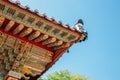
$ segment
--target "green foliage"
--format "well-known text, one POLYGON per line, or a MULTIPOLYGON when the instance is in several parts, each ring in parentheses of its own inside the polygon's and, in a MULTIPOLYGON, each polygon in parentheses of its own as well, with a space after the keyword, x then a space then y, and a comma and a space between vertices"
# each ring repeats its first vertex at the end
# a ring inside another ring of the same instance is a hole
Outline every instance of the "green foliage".
POLYGON ((40 78, 38 79, 36 80, 44 80, 40 78))
POLYGON ((75 75, 71 74, 68 70, 64 70, 64 71, 55 72, 51 74, 48 75, 46 79, 42 79, 45 80, 88 80, 88 78, 87 78, 82 75, 75 75))

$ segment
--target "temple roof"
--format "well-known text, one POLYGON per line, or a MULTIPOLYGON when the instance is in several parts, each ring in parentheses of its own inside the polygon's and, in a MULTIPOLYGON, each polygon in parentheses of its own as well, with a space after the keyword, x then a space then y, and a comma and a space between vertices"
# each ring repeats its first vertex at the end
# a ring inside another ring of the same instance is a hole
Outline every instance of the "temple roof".
MULTIPOLYGON (((37 74, 36 77, 31 78, 31 80, 34 78, 35 79, 37 78, 45 72, 63 55, 74 43, 79 42, 80 42, 86 39, 87 35, 87 33, 82 33, 73 29, 71 29, 69 25, 62 25, 64 24, 60 21, 57 22, 54 18, 48 18, 47 15, 44 14, 40 15, 38 11, 38 10, 31 11, 29 7, 28 6, 22 7, 24 6, 21 6, 20 2, 14 2, 10 0, 0 0, 0 33, 15 38, 19 43, 19 40, 24 42, 25 40, 25 45, 29 46, 33 46, 32 47, 30 54, 31 55, 29 60, 28 61, 24 66, 31 69, 37 74), (33 65, 32 62, 36 63, 36 61, 41 62, 43 62, 40 64, 45 64, 40 67, 36 64, 33 65), (42 51, 47 52, 43 55, 42 51), (47 57, 45 54, 47 53, 47 57), (33 60, 33 62, 31 61, 33 60), (39 54, 40 53, 42 54, 39 54)), ((9 41, 9 37, 7 40, 9 41)), ((12 42, 15 43, 16 45, 16 42, 12 42)), ((7 44, 9 43, 4 43, 7 44)))

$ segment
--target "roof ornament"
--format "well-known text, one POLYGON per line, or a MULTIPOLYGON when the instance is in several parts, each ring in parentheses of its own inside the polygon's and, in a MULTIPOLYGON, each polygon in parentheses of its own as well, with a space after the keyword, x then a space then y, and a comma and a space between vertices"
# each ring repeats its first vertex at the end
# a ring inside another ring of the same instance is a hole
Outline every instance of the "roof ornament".
POLYGON ((9 2, 14 3, 14 1, 12 0, 8 0, 9 2))
POLYGON ((58 24, 63 25, 62 20, 61 22, 59 19, 58 24))
POLYGON ((38 9, 34 9, 36 10, 32 11, 36 14, 40 13, 39 12, 38 9))
POLYGON ((42 13, 44 14, 41 14, 41 16, 47 19, 47 17, 46 13, 42 13))
POLYGON ((68 53, 71 51, 67 50, 67 54, 68 53))
POLYGON ((29 10, 30 8, 27 4, 25 7, 26 10, 29 10))
POLYGON ((18 0, 16 0, 15 3, 15 4, 20 5, 20 1, 18 0))
POLYGON ((65 24, 65 27, 70 29, 70 25, 69 24, 65 24))
POLYGON ((49 18, 50 21, 54 21, 55 23, 55 21, 54 17, 49 18))

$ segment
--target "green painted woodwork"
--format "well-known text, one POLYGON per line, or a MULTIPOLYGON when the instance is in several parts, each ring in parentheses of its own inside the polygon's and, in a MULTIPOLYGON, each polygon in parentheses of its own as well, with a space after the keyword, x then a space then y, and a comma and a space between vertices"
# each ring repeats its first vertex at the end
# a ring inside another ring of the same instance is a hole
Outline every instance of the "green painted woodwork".
POLYGON ((18 23, 23 24, 28 27, 32 27, 33 29, 38 30, 42 33, 43 33, 56 38, 61 40, 65 42, 71 42, 77 40, 80 36, 80 35, 69 30, 64 28, 64 27, 56 25, 40 17, 28 12, 24 11, 24 10, 14 6, 10 4, 6 3, 2 1, 1 0, 0 5, 5 5, 5 9, 3 10, 0 9, 0 15, 4 16, 5 17, 18 23), (67 33, 68 34, 63 37, 61 37, 62 32, 63 33, 67 33), (70 35, 74 35, 74 38, 69 39, 70 35), (55 31, 57 27, 57 32, 59 29, 60 33, 56 33, 55 31), (20 17, 20 13, 23 17, 24 16, 25 17, 21 19, 20 17))

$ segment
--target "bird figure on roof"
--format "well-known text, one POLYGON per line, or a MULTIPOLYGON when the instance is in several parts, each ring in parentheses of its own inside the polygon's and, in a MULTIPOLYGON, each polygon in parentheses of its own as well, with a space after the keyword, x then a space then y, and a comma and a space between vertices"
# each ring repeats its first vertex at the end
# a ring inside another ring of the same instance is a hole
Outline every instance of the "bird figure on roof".
POLYGON ((86 31, 83 27, 84 24, 82 19, 79 19, 77 23, 74 25, 73 29, 79 32, 83 33, 87 32, 86 31))
POLYGON ((76 31, 80 32, 82 35, 82 40, 79 42, 84 41, 88 38, 88 33, 87 32, 83 27, 84 24, 82 19, 79 19, 77 23, 74 25, 73 29, 76 31))

